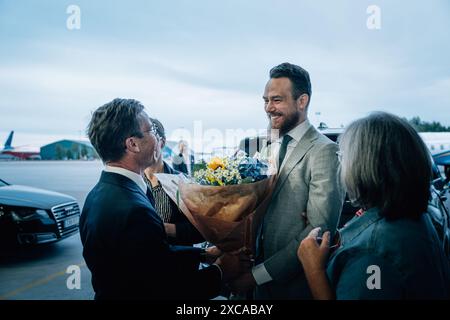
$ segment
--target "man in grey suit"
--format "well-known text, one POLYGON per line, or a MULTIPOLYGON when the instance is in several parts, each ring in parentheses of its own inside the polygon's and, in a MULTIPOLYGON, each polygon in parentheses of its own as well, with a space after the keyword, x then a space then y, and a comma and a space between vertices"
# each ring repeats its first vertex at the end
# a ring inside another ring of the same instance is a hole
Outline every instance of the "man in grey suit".
POLYGON ((297 258, 297 251, 300 241, 307 236, 313 228, 320 227, 324 230, 336 231, 345 195, 339 177, 338 146, 319 132, 309 123, 307 114, 311 95, 311 85, 308 72, 300 67, 286 62, 271 69, 270 78, 264 91, 265 110, 270 120, 271 132, 279 131, 279 139, 274 139, 268 149, 273 156, 278 167, 278 178, 269 207, 260 226, 256 242, 256 264, 252 271, 245 274, 231 284, 233 291, 243 293, 255 287, 254 299, 311 299, 310 291, 300 263, 297 258))

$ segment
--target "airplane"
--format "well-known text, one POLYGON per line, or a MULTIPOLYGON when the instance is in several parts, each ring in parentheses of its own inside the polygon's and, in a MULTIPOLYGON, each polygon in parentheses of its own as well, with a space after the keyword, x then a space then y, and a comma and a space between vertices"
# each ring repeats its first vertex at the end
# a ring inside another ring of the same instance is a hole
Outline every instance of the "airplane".
MULTIPOLYGON (((450 132, 418 132, 430 152, 433 156, 446 151, 450 151, 450 132)), ((317 127, 322 133, 327 134, 335 134, 336 136, 344 131, 344 128, 329 128, 325 123, 321 122, 319 126, 317 127)))
POLYGON ((435 155, 442 152, 450 150, 450 132, 422 132, 418 134, 421 136, 432 155, 435 155))
POLYGON ((17 147, 12 147, 12 142, 14 134, 14 131, 11 131, 4 145, 4 149, 0 151, 0 160, 40 160, 41 158, 40 154, 40 150, 38 151, 34 149, 25 146, 17 147))

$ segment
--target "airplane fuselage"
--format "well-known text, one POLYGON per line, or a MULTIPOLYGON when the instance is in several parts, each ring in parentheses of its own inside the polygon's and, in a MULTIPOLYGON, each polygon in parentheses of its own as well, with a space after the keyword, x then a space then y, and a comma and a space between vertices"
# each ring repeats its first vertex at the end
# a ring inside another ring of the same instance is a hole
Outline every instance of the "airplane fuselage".
POLYGON ((0 151, 0 159, 21 160, 37 160, 41 159, 40 154, 40 152, 17 151, 12 150, 6 150, 4 151, 0 151))

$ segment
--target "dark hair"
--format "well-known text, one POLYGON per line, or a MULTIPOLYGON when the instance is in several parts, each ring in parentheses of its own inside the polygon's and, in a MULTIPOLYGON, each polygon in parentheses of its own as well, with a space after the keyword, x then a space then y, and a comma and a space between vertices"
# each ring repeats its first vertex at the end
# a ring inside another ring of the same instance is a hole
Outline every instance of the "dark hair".
POLYGON ((159 120, 155 118, 152 118, 150 119, 156 130, 157 135, 165 140, 166 140, 165 130, 162 124, 159 120))
POLYGON ((402 217, 417 218, 426 211, 430 193, 431 171, 431 160, 430 155, 422 139, 411 125, 406 121, 394 115, 383 112, 376 112, 349 125, 345 131, 339 138, 339 142, 342 153, 342 176, 350 198, 354 203, 366 209, 373 207, 378 207, 382 216, 393 219, 402 217))
POLYGON ((303 94, 308 94, 310 100, 312 95, 311 84, 309 74, 306 70, 296 65, 288 63, 283 63, 274 67, 270 71, 270 78, 281 78, 285 77, 291 80, 292 86, 292 96, 295 101, 303 94))
POLYGON ((93 114, 87 129, 87 133, 90 140, 103 162, 114 161, 120 160, 125 153, 125 140, 130 137, 135 136, 141 138, 143 137, 140 126, 140 121, 139 117, 145 107, 138 101, 131 99, 121 99, 117 98, 112 101, 98 108, 93 114))

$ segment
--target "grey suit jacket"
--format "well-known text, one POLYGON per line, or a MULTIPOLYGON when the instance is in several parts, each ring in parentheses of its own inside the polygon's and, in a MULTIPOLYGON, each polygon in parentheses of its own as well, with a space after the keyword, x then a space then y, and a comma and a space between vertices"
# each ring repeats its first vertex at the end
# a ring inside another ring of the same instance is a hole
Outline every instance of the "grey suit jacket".
POLYGON ((338 146, 319 132, 311 125, 282 167, 273 193, 271 202, 265 215, 262 228, 262 236, 261 241, 265 267, 273 280, 256 288, 255 299, 307 299, 312 297, 300 263, 297 257, 297 250, 302 239, 306 237, 313 228, 321 227, 323 231, 330 230, 333 234, 337 227, 345 195, 340 180, 340 167, 337 155, 338 146), (306 212, 306 217, 301 214, 306 212))

